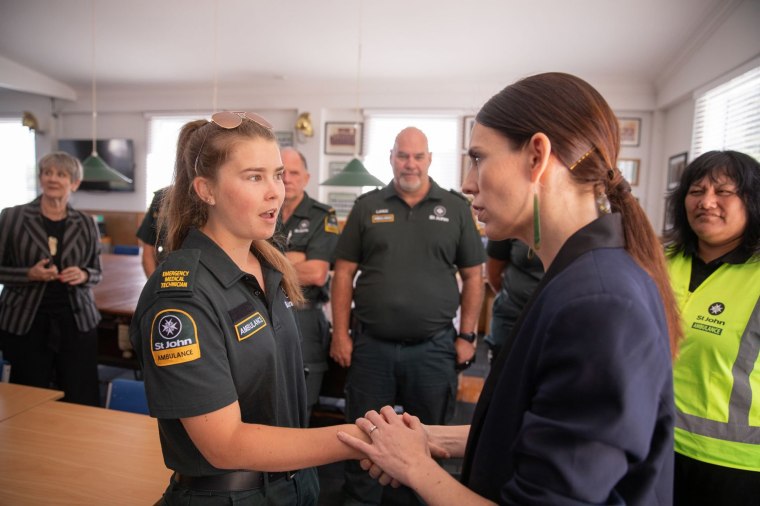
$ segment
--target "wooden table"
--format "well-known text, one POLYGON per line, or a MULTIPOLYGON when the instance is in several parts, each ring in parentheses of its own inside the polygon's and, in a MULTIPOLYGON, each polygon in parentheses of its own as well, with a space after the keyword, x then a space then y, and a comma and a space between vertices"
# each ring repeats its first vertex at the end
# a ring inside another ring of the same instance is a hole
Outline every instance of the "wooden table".
POLYGON ((65 394, 61 391, 7 383, 0 383, 0 422, 45 402, 62 398, 65 394))
POLYGON ((81 505, 152 505, 160 498, 168 483, 171 473, 163 463, 156 421, 149 416, 61 402, 46 402, 0 422, 0 505, 76 504, 81 505))
POLYGON ((96 306, 101 313, 117 316, 131 317, 135 311, 140 294, 147 279, 143 270, 140 255, 127 255, 101 254, 102 281, 93 287, 96 306))
POLYGON ((128 336, 129 325, 146 280, 139 255, 101 254, 102 281, 93 287, 96 306, 104 318, 98 326, 99 340, 98 349, 99 363, 121 367, 138 368, 128 336))

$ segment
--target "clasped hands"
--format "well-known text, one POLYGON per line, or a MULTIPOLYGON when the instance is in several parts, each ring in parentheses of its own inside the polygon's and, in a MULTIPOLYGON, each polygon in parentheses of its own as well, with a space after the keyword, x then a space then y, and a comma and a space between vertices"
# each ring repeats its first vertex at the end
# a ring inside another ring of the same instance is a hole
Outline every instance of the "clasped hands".
POLYGON ((367 456, 359 462, 362 469, 366 470, 373 479, 377 479, 380 484, 397 487, 401 484, 408 484, 410 473, 430 463, 434 463, 433 458, 450 458, 449 452, 431 440, 427 430, 418 417, 405 413, 398 415, 391 406, 385 406, 379 411, 370 411, 356 421, 356 426, 370 437, 371 444, 343 432, 338 432, 337 436, 343 442, 367 456))
POLYGON ((39 261, 30 268, 27 275, 29 279, 35 281, 48 282, 57 280, 65 284, 74 285, 78 285, 87 281, 88 275, 84 270, 76 266, 67 267, 59 272, 57 266, 52 263, 51 259, 47 258, 39 261))

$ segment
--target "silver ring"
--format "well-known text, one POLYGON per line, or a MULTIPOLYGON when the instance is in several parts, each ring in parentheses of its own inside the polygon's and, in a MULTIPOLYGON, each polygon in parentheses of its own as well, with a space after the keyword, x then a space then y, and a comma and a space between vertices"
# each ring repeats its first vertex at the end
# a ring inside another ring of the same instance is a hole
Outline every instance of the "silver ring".
POLYGON ((373 425, 368 432, 368 434, 370 437, 373 432, 374 431, 378 429, 379 428, 375 425, 373 425))

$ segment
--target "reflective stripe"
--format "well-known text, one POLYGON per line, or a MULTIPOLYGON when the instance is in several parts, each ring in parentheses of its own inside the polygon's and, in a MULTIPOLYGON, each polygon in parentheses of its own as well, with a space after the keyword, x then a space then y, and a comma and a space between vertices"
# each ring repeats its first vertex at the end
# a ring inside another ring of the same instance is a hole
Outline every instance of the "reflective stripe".
POLYGON ((676 412, 676 427, 687 431, 691 433, 722 440, 727 441, 760 445, 760 427, 741 426, 737 424, 720 422, 686 414, 677 409, 676 412))
POLYGON ((729 424, 736 424, 740 426, 749 426, 749 414, 752 401, 752 393, 750 383, 750 377, 760 352, 760 297, 753 310, 741 339, 738 356, 732 368, 733 384, 729 404, 729 424))

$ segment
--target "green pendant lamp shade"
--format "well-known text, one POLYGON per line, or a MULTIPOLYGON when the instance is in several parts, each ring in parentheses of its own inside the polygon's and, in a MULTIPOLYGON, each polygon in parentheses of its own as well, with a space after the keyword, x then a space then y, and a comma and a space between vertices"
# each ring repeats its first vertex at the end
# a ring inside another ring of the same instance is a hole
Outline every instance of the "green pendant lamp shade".
POLYGON ((383 187, 386 184, 374 176, 367 170, 359 159, 354 158, 347 164, 341 172, 319 184, 329 186, 356 186, 360 187, 367 186, 383 187))
POLYGON ((98 155, 97 151, 93 151, 91 155, 82 162, 83 170, 83 179, 89 182, 108 183, 113 186, 126 185, 132 183, 131 179, 123 175, 111 167, 98 155))

